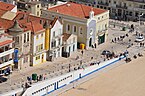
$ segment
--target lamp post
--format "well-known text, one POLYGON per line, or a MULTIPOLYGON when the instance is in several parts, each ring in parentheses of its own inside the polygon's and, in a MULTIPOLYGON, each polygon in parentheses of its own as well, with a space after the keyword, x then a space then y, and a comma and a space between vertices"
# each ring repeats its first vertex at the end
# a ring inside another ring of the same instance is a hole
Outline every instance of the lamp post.
POLYGON ((140 25, 140 17, 144 15, 142 12, 139 16, 139 27, 140 25))

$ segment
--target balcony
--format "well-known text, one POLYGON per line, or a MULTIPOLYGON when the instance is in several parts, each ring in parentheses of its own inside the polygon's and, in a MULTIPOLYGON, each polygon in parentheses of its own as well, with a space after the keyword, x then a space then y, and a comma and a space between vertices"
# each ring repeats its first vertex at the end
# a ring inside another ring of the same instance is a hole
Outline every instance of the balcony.
POLYGON ((145 11, 145 8, 134 8, 134 11, 145 11))
POLYGON ((109 6, 109 3, 105 2, 107 3, 102 2, 98 2, 98 5, 102 5, 109 6))
POLYGON ((0 68, 7 66, 11 64, 13 64, 13 60, 12 59, 8 59, 10 60, 4 62, 0 64, 0 68))
POLYGON ((127 6, 116 5, 117 8, 127 9, 127 6))
POLYGON ((0 57, 7 56, 5 55, 12 54, 14 51, 13 47, 12 49, 10 49, 4 52, 0 53, 0 57))

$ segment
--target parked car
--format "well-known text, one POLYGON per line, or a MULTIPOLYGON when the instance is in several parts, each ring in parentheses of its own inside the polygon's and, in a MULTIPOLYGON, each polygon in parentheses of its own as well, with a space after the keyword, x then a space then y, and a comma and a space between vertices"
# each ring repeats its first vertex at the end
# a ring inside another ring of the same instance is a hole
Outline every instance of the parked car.
POLYGON ((107 50, 103 50, 105 51, 102 51, 102 55, 110 55, 111 53, 111 52, 107 50))
POLYGON ((144 36, 138 36, 137 38, 136 36, 135 42, 140 42, 144 41, 144 36))

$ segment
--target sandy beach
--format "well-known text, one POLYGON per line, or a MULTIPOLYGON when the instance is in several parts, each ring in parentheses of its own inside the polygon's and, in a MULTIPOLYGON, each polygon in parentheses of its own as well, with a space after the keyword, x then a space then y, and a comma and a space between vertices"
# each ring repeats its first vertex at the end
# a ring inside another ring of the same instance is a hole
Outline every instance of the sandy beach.
POLYGON ((122 65, 106 72, 102 73, 98 75, 94 78, 78 86, 74 89, 68 90, 70 91, 65 92, 58 96, 145 96, 145 55, 142 57, 138 57, 137 59, 133 59, 131 62, 122 64, 122 65))

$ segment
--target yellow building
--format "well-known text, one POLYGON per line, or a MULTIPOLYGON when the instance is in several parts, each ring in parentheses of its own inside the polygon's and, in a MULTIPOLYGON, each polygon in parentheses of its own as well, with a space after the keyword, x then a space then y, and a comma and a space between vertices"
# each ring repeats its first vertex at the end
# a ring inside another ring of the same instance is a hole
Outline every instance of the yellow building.
POLYGON ((30 26, 32 26, 31 32, 32 32, 31 40, 32 38, 31 45, 32 43, 31 48, 31 58, 30 63, 31 61, 31 66, 32 66, 44 63, 46 61, 46 57, 45 42, 45 30, 42 25, 38 22, 34 21, 32 21, 30 26))
POLYGON ((97 45, 102 43, 106 41, 107 40, 109 16, 109 11, 101 9, 90 7, 92 6, 86 6, 86 5, 69 2, 61 5, 60 5, 49 8, 48 10, 42 9, 42 14, 41 16, 45 18, 49 18, 52 19, 57 16, 59 19, 63 21, 63 33, 73 34, 77 35, 77 37, 78 43, 82 43, 85 44, 86 48, 86 49, 90 47, 97 46, 97 45))

